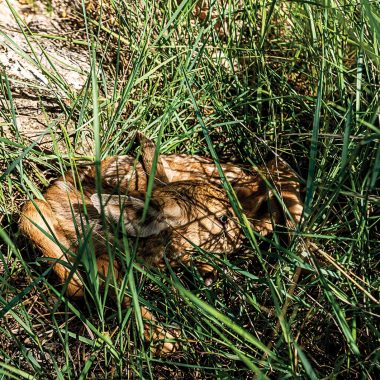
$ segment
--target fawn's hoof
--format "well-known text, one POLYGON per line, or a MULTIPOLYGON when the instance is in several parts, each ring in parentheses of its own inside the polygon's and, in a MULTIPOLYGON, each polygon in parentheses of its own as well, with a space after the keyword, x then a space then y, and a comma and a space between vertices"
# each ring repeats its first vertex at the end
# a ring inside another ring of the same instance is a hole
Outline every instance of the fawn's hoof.
POLYGON ((151 341, 152 344, 150 349, 152 353, 156 356, 164 356, 168 354, 176 352, 180 346, 178 340, 182 334, 179 330, 173 329, 169 331, 162 327, 156 326, 153 330, 148 332, 149 336, 146 336, 147 340, 151 341))

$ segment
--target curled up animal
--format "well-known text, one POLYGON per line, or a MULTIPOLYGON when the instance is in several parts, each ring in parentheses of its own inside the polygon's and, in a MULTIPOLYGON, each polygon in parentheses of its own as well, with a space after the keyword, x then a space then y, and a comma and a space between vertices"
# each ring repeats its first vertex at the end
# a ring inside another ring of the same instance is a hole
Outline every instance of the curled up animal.
MULTIPOLYGON (((122 263, 108 254, 109 247, 117 243, 122 231, 131 239, 138 237, 137 259, 145 265, 163 269, 167 262, 172 266, 195 264, 201 274, 206 275, 215 269, 207 262, 197 262, 191 259, 195 247, 217 254, 231 254, 242 245, 243 237, 239 222, 222 187, 218 171, 213 161, 204 157, 184 155, 159 155, 157 165, 153 168, 153 161, 156 145, 140 133, 138 137, 142 150, 142 164, 130 156, 109 157, 100 163, 100 179, 94 165, 79 169, 78 172, 68 172, 52 183, 45 192, 43 200, 29 200, 22 209, 20 229, 52 263, 53 269, 64 286, 66 295, 73 298, 81 298, 84 294, 83 281, 77 269, 81 255, 89 254, 89 248, 95 253, 97 268, 100 277, 105 278, 112 272, 118 287, 122 277, 122 263), (148 204, 145 199, 149 174, 155 172, 155 184, 148 204)), ((293 171, 284 164, 273 160, 250 175, 234 164, 222 164, 222 169, 232 186, 244 212, 251 222, 251 227, 264 236, 273 231, 274 226, 284 215, 287 227, 291 230, 300 222, 302 211, 298 182, 293 171), (272 182, 277 195, 266 185, 272 182)), ((146 341, 153 341, 156 354, 174 351, 177 347, 175 340, 180 333, 167 331, 157 323, 153 314, 143 306, 140 312, 145 321, 144 334, 146 341)), ((126 294, 123 299, 123 307, 131 306, 131 298, 126 294)))
MULTIPOLYGON (((140 237, 136 258, 148 265, 160 268, 165 267, 164 256, 173 267, 181 264, 190 264, 193 245, 217 253, 231 253, 241 244, 241 232, 231 207, 223 190, 212 184, 198 181, 184 181, 158 185, 153 189, 145 217, 142 218, 145 206, 145 191, 146 181, 143 170, 138 164, 135 172, 130 171, 134 159, 128 156, 110 158, 101 163, 101 177, 102 193, 96 193, 96 177, 94 168, 88 168, 74 175, 70 171, 52 183, 45 192, 43 200, 31 200, 26 203, 21 213, 20 228, 24 235, 28 237, 51 262, 54 270, 66 290, 66 295, 73 298, 81 298, 85 294, 82 278, 76 269, 80 260, 79 253, 86 255, 87 249, 94 248, 99 276, 105 278, 112 272, 116 280, 115 287, 119 284, 122 276, 120 262, 116 259, 110 261, 110 256, 107 252, 107 247, 118 240, 116 230, 124 230, 129 237, 140 237), (81 242, 85 244, 85 249, 81 249, 81 242), (118 228, 122 222, 123 228, 118 228)), ((143 306, 140 312, 145 321, 144 332, 145 339, 156 343, 154 349, 156 353, 164 353, 174 351, 177 346, 172 340, 180 334, 167 331, 157 323, 153 314, 143 306)), ((130 296, 124 295, 123 306, 129 307, 131 303, 130 296)), ((207 266, 200 264, 200 271, 207 270, 207 266)))

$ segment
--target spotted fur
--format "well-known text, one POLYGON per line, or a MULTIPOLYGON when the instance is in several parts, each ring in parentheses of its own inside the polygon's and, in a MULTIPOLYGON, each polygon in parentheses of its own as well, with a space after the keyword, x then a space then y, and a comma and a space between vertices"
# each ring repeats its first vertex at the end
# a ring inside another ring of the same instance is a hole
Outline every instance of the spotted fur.
MULTIPOLYGON (((110 262, 107 247, 117 243, 118 237, 113 234, 115 225, 123 223, 129 236, 142 236, 138 251, 138 258, 147 264, 161 268, 165 266, 164 255, 173 266, 189 263, 194 246, 218 253, 229 253, 235 250, 241 241, 240 229, 223 190, 212 184, 196 181, 183 181, 166 184, 158 183, 152 192, 146 219, 142 220, 147 179, 143 166, 128 156, 108 158, 101 162, 100 169, 102 194, 96 194, 96 167, 89 167, 82 169, 77 173, 68 172, 62 177, 53 182, 44 194, 44 200, 28 201, 21 212, 20 229, 41 251, 44 256, 50 258, 54 270, 62 282, 67 284, 66 294, 71 297, 82 298, 84 290, 82 281, 75 268, 78 262, 78 254, 87 255, 89 247, 94 246, 99 274, 105 278, 111 269, 118 281, 120 275, 120 266, 117 260, 110 262)), ((145 336, 147 340, 157 340, 174 336, 158 325, 153 328, 147 323, 145 336)), ((161 353, 171 351, 176 347, 171 343, 166 342, 158 346, 161 353)), ((142 307, 142 313, 148 321, 155 321, 154 316, 146 309, 142 307)), ((129 305, 130 300, 126 295, 124 305, 129 305)))

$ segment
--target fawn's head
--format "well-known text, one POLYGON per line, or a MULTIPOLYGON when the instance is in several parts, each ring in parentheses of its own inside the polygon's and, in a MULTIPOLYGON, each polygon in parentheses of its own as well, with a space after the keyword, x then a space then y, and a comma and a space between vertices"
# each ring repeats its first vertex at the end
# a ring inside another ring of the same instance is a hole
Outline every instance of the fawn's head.
POLYGON ((213 185, 200 182, 189 181, 187 182, 175 182, 156 188, 152 191, 151 197, 144 216, 145 201, 143 194, 121 195, 95 194, 91 195, 91 201, 99 213, 104 212, 107 219, 112 222, 120 222, 124 223, 126 233, 131 236, 147 237, 169 232, 171 237, 178 249, 185 250, 192 249, 194 245, 206 250, 218 253, 231 253, 238 245, 240 241, 240 229, 237 223, 224 191, 213 185))

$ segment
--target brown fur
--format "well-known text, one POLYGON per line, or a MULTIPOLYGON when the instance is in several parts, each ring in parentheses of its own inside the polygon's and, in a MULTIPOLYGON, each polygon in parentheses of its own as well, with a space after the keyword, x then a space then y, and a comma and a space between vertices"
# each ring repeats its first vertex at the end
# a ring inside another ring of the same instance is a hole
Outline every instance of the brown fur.
MULTIPOLYGON (((117 281, 120 275, 120 267, 117 261, 110 263, 106 247, 115 239, 107 225, 123 221, 126 229, 130 236, 151 236, 151 240, 142 238, 137 257, 149 265, 164 267, 164 253, 172 266, 189 263, 194 244, 204 249, 218 253, 230 253, 240 244, 240 230, 234 219, 232 210, 227 201, 223 190, 204 182, 190 181, 175 182, 165 185, 159 185, 154 188, 145 221, 141 220, 144 204, 144 194, 140 190, 146 190, 146 176, 141 164, 136 164, 131 157, 123 156, 110 158, 101 162, 101 183, 104 193, 96 195, 96 171, 94 167, 89 167, 75 174, 67 173, 52 184, 44 194, 44 200, 28 201, 21 212, 20 229, 52 262, 54 270, 62 282, 67 284, 66 294, 71 297, 82 297, 84 291, 82 281, 74 268, 77 262, 77 254, 79 246, 85 246, 84 255, 89 242, 93 243, 97 259, 98 272, 104 277, 112 268, 117 281)), ((152 328, 148 322, 145 326, 145 336, 148 341, 174 337, 159 326, 152 328)), ((166 342, 159 347, 160 352, 172 351, 175 347, 172 343, 166 342)), ((155 321, 154 316, 146 309, 142 307, 142 315, 150 321, 155 321)), ((129 305, 130 299, 125 296, 124 305, 129 305)))
MULTIPOLYGON (((264 236, 272 232, 275 224, 279 223, 281 219, 285 219, 289 231, 294 230, 301 220, 303 205, 300 195, 299 182, 295 173, 291 168, 280 160, 274 159, 252 171, 248 174, 239 166, 229 163, 222 163, 221 167, 227 179, 231 184, 246 215, 251 221, 252 227, 264 236)), ((212 159, 199 156, 179 154, 180 155, 159 155, 160 167, 164 174, 160 174, 161 178, 166 177, 168 182, 185 180, 194 181, 204 181, 221 186, 221 181, 217 168, 212 159)), ((144 166, 147 173, 151 172, 151 161, 156 148, 154 143, 139 132, 137 137, 142 147, 144 166)))

